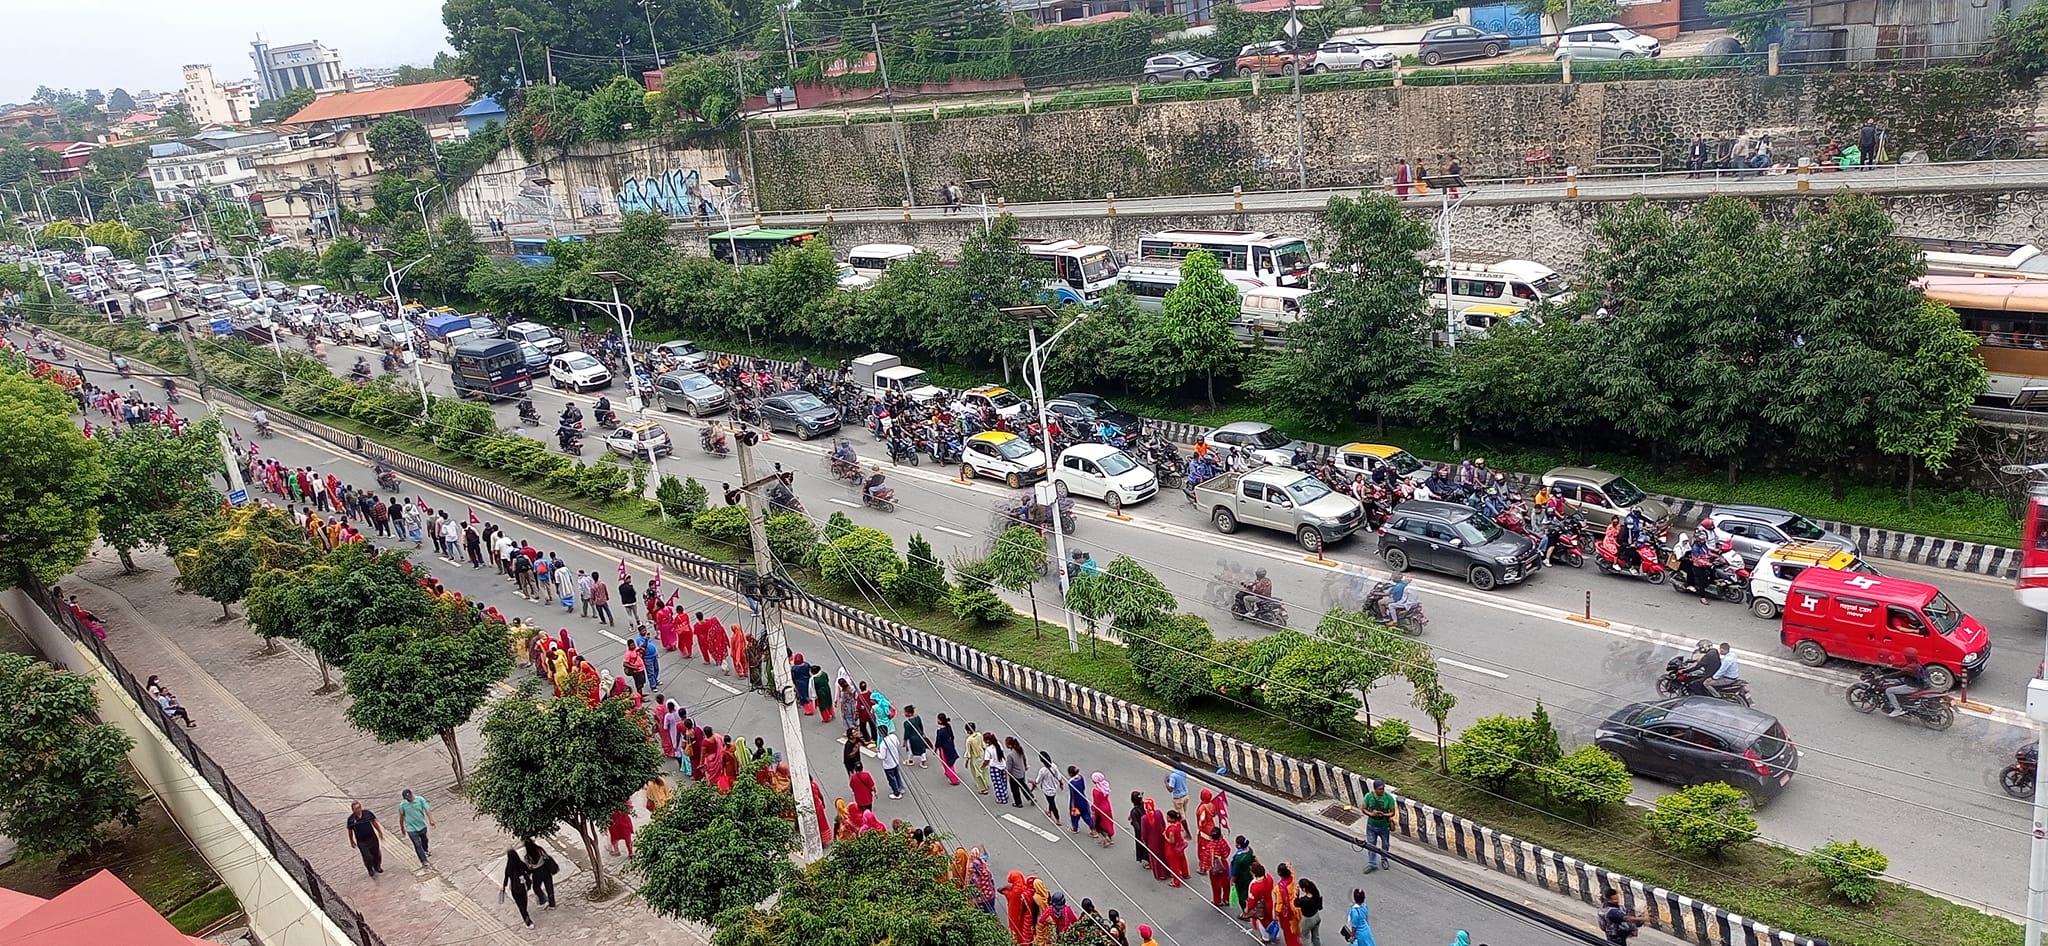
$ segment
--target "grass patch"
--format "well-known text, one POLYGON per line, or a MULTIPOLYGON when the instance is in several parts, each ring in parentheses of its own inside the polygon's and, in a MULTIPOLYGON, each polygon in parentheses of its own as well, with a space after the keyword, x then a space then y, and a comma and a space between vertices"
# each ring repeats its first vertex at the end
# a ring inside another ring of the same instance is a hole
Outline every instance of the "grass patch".
POLYGON ((189 843, 161 802, 152 797, 144 802, 140 824, 132 828, 115 826, 106 842, 97 848, 63 860, 17 861, 0 868, 0 886, 48 899, 53 898, 102 870, 110 870, 159 913, 169 914, 220 885, 217 875, 189 843))
POLYGON ((224 886, 220 886, 190 901, 169 915, 167 919, 179 932, 190 935, 206 929, 226 918, 240 912, 239 902, 233 892, 224 886))

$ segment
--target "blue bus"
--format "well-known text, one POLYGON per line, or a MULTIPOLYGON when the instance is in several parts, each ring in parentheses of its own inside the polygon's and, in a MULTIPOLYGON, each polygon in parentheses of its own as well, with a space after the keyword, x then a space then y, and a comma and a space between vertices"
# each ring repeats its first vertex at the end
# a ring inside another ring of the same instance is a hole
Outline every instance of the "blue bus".
MULTIPOLYGON (((555 261, 554 257, 546 251, 546 246, 551 240, 539 238, 514 238, 511 242, 514 259, 522 265, 531 266, 550 265, 555 261)), ((583 237, 576 235, 569 235, 552 238, 558 242, 583 243, 583 237)))

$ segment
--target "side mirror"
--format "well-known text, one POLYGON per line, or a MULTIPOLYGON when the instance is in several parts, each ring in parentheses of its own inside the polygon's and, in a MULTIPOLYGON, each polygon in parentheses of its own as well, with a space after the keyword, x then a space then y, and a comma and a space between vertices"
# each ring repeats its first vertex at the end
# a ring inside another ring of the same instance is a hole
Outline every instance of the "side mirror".
POLYGON ((1449 541, 1449 544, 1453 547, 1462 547, 1463 544, 1461 539, 1454 538, 1449 541))

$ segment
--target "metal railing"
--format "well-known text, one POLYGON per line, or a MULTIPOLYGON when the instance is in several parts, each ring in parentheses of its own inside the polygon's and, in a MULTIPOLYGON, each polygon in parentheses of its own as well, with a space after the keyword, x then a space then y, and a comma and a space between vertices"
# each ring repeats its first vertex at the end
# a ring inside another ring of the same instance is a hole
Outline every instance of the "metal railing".
POLYGON ((262 810, 230 778, 224 768, 203 751, 183 725, 174 724, 137 678, 124 665, 110 646, 64 603, 52 599, 51 589, 24 587, 24 592, 61 630, 87 649, 115 675, 125 693, 202 778, 232 806, 234 812, 314 903, 357 946, 385 946, 385 942, 369 925, 361 913, 348 904, 344 897, 324 879, 310 861, 299 854, 272 825, 262 810))

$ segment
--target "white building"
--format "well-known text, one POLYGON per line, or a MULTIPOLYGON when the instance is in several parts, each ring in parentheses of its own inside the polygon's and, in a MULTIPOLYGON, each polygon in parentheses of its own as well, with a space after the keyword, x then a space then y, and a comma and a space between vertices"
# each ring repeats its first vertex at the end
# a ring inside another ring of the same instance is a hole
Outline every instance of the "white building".
POLYGON ((146 162, 146 172, 159 200, 170 200, 182 186, 232 194, 235 198, 246 198, 256 189, 258 157, 284 151, 289 146, 276 133, 267 131, 246 132, 213 129, 185 139, 151 145, 151 157, 146 162))
POLYGON ((269 100, 297 88, 309 88, 318 92, 345 87, 340 53, 315 41, 283 46, 270 46, 259 36, 252 45, 251 57, 256 69, 257 93, 262 100, 269 100))
POLYGON ((254 87, 245 82, 225 85, 215 82, 210 64, 190 64, 183 67, 184 89, 184 102, 193 121, 202 126, 240 125, 249 123, 257 100, 254 87))

